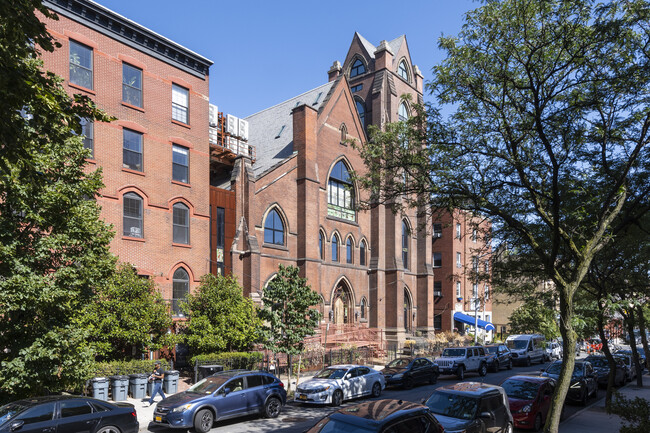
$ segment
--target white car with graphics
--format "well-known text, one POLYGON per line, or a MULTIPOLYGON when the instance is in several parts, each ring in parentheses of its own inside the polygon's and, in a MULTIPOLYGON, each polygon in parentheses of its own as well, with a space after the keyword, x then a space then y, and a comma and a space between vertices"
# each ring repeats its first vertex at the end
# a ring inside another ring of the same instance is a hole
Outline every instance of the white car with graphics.
POLYGON ((294 400, 296 402, 311 404, 330 404, 337 407, 345 400, 365 396, 379 397, 385 386, 385 380, 382 373, 370 367, 359 365, 334 365, 323 369, 312 378, 298 385, 296 389, 294 400))

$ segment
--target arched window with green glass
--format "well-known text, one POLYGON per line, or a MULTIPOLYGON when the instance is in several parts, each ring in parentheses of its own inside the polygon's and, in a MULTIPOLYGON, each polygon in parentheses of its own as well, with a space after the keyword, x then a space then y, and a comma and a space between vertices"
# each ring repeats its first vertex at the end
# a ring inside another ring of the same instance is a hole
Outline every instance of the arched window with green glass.
POLYGON ((350 177, 349 170, 344 161, 338 161, 334 166, 330 174, 328 185, 328 215, 334 217, 351 221, 355 221, 356 217, 354 191, 354 186, 350 177))

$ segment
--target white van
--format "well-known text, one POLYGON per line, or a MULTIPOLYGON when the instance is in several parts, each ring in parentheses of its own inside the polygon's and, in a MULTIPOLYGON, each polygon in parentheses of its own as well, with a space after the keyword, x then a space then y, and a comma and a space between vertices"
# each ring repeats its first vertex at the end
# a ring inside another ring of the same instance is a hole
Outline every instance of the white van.
POLYGON ((534 362, 543 363, 545 358, 545 336, 538 334, 523 334, 519 335, 511 335, 507 337, 506 344, 512 354, 512 362, 518 364, 523 364, 527 366, 534 362))

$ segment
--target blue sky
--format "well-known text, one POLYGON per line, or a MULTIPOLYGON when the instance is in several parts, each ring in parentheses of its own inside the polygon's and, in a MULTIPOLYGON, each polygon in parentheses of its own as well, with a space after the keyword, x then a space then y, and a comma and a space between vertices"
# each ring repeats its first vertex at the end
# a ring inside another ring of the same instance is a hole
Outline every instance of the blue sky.
POLYGON ((402 34, 406 35, 413 62, 419 66, 427 82, 431 77, 431 68, 443 59, 443 53, 438 48, 437 40, 442 35, 457 35, 461 27, 465 12, 479 6, 478 2, 472 0, 386 1, 312 1, 186 0, 95 0, 104 6, 212 60, 214 64, 210 71, 210 102, 219 106, 219 110, 240 117, 247 116, 323 84, 327 81, 327 71, 335 60, 343 61, 356 30, 376 46, 382 39, 391 40, 402 34))

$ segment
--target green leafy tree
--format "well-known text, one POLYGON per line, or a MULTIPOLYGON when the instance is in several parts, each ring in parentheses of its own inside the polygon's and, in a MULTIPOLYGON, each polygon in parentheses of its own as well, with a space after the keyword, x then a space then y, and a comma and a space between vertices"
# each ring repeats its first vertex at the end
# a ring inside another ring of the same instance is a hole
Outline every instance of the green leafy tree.
POLYGON ((55 50, 55 46, 44 26, 34 14, 37 10, 50 18, 52 14, 37 1, 32 0, 0 1, 0 87, 3 95, 0 99, 0 204, 0 335, 0 400, 7 400, 78 387, 83 384, 93 359, 93 352, 87 343, 85 330, 75 326, 77 316, 93 295, 93 288, 99 286, 114 267, 114 259, 109 252, 109 243, 113 235, 110 229, 100 218, 100 210, 93 198, 102 186, 101 173, 88 168, 84 160, 89 154, 82 145, 80 119, 109 120, 85 97, 70 98, 61 84, 61 79, 50 73, 43 73, 39 52, 55 50))
MULTIPOLYGON (((297 267, 279 265, 278 275, 269 282, 263 293, 263 306, 258 315, 265 323, 262 329, 262 343, 265 348, 277 353, 283 353, 288 354, 290 360, 292 355, 301 354, 304 350, 304 338, 315 334, 321 314, 312 308, 320 303, 320 296, 307 284, 307 280, 299 275, 300 271, 297 267)), ((292 367, 290 361, 289 368, 290 372, 292 367)))
POLYGON ((157 350, 174 343, 173 334, 168 332, 172 325, 172 321, 169 309, 153 280, 140 278, 131 264, 119 264, 117 271, 104 283, 95 290, 96 297, 85 307, 79 320, 79 326, 88 330, 88 340, 101 360, 123 360, 137 357, 150 350, 157 350))
POLYGON ((511 333, 539 333, 545 336, 548 341, 556 338, 560 335, 556 317, 557 313, 555 308, 548 306, 537 300, 531 300, 518 307, 511 315, 509 321, 509 328, 511 333))
POLYGON ((201 278, 201 283, 196 292, 188 295, 187 300, 181 307, 184 311, 189 312, 189 319, 182 331, 186 343, 194 354, 211 353, 225 351, 247 351, 257 339, 261 322, 257 315, 257 310, 252 300, 242 294, 242 290, 234 276, 218 276, 207 274, 201 278))
POLYGON ((588 0, 491 0, 466 15, 466 21, 458 37, 442 37, 439 43, 448 56, 434 70, 434 76, 428 87, 438 105, 430 110, 419 109, 406 123, 374 132, 361 149, 369 174, 361 179, 371 195, 370 205, 397 203, 448 210, 461 209, 492 220, 494 242, 501 242, 543 271, 546 280, 552 281, 559 300, 561 333, 566 357, 544 431, 557 432, 563 403, 569 387, 575 358, 574 297, 593 260, 617 232, 648 210, 650 117, 649 30, 650 4, 643 0, 615 0, 602 3, 588 0), (406 171, 408 182, 400 181, 406 171))

